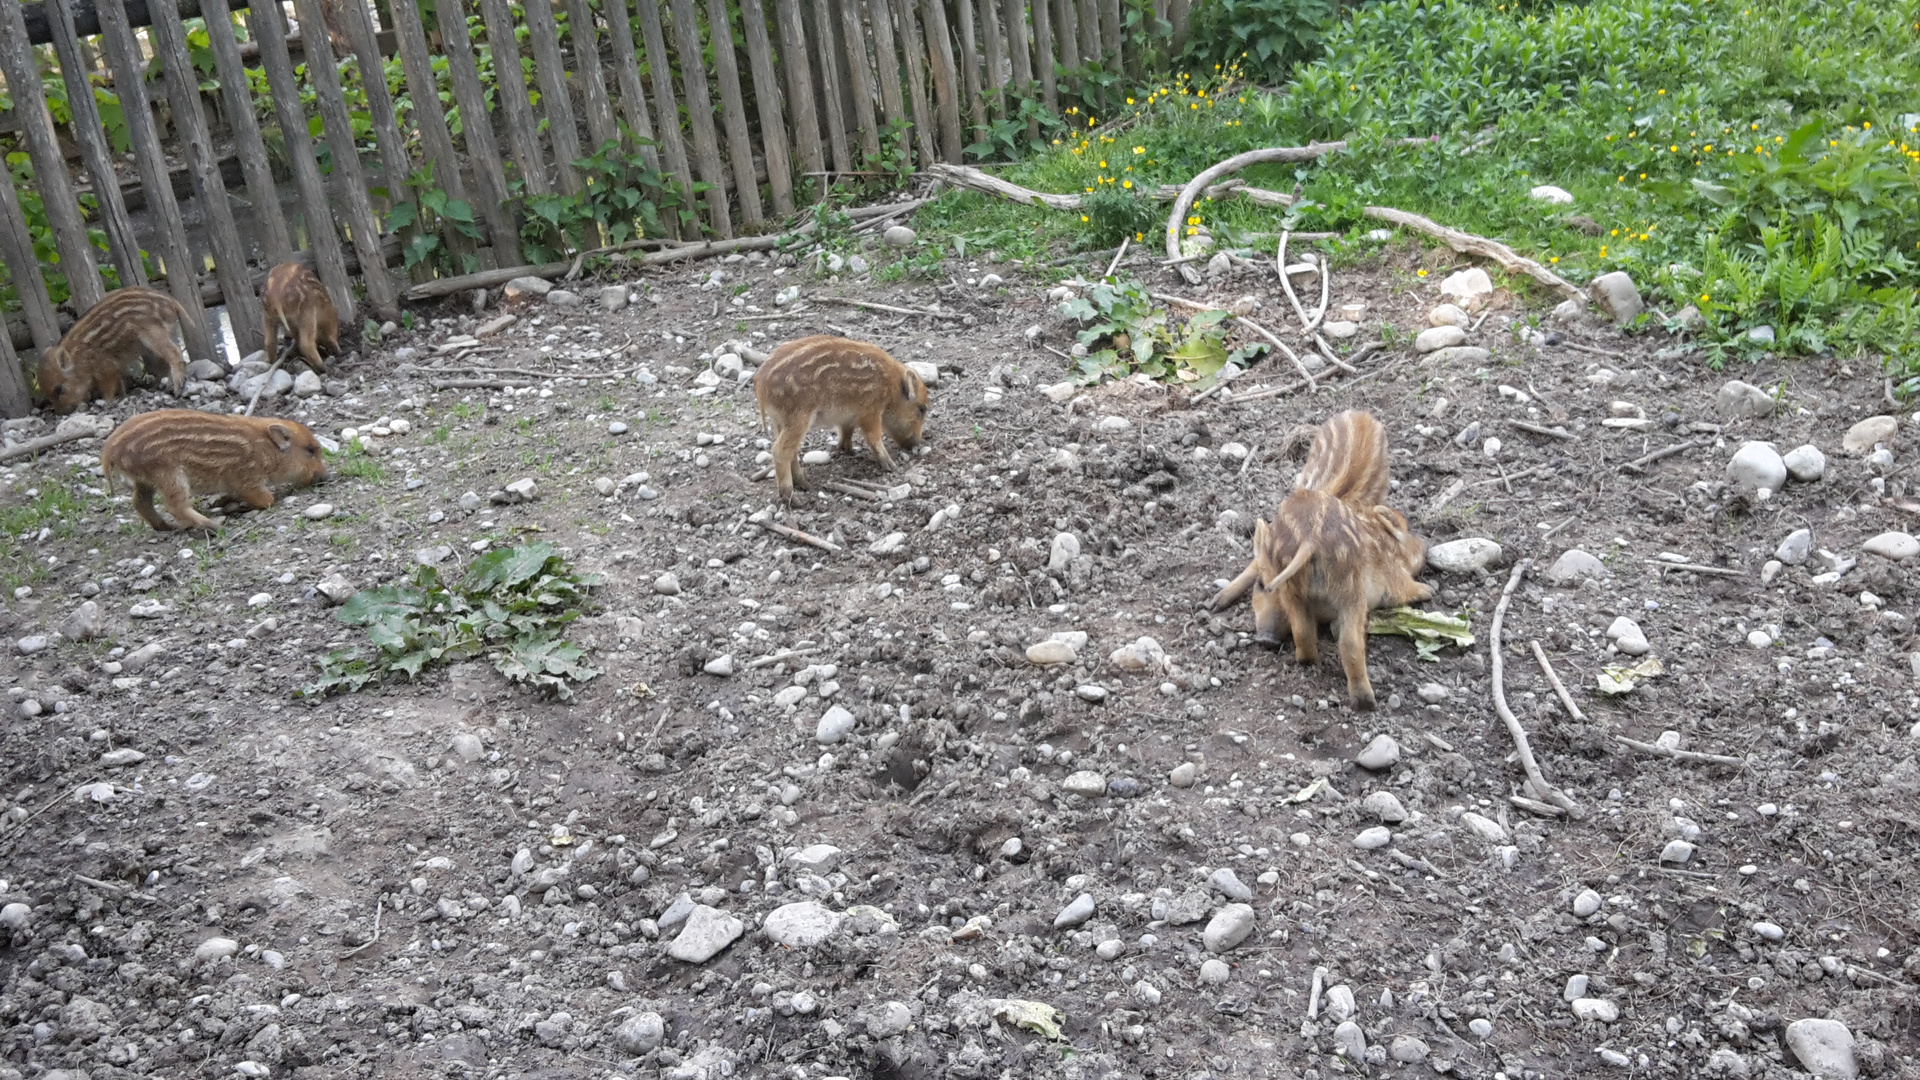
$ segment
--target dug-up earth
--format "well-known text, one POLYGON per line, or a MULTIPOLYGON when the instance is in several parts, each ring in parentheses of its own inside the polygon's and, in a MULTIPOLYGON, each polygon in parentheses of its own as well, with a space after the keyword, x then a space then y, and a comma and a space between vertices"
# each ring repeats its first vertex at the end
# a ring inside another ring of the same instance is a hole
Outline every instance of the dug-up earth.
MULTIPOLYGON (((1334 275, 1332 305, 1390 344, 1305 392, 1239 402, 1134 384, 1055 392, 1073 342, 1042 277, 978 261, 939 285, 819 277, 754 259, 676 269, 601 293, 451 312, 335 368, 326 391, 266 403, 334 440, 371 439, 330 481, 205 537, 152 534, 100 486, 96 440, 9 465, 0 484, 10 535, 0 800, 0 1077, 1005 1078, 1452 1076, 1920 1076, 1920 758, 1910 537, 1915 428, 1887 405, 1872 361, 1796 360, 1718 372, 1665 328, 1628 335, 1499 291, 1470 305, 1466 345, 1423 355, 1411 347, 1451 270, 1442 256, 1394 246, 1334 275), (1373 638, 1376 713, 1353 712, 1329 641, 1317 668, 1254 646, 1248 609, 1205 609, 1299 469, 1307 426, 1349 407, 1370 409, 1392 433, 1396 507, 1444 548, 1432 608, 1466 615, 1477 641, 1424 659, 1406 638, 1373 638), (603 673, 566 703, 516 690, 483 661, 319 702, 295 697, 328 647, 356 642, 317 585, 390 582, 424 559, 453 575, 479 546, 547 540, 606 582, 573 633, 603 673), (811 468, 820 488, 776 509, 749 384, 754 352, 808 332, 848 332, 937 369, 929 444, 888 475, 862 447, 811 468), (1496 602, 1524 559, 1503 627, 1504 693, 1568 815, 1525 788, 1488 651, 1496 602), (477 367, 573 373, 514 388, 434 388, 477 367), (1653 658, 1665 672, 1606 695, 1602 674, 1653 658), (1530 646, 1537 641, 1580 712, 1563 710, 1530 646), (791 527, 838 549, 814 548, 761 526, 791 527), (934 316, 835 305, 849 296, 934 316), (519 321, 475 342, 507 306, 519 321)), ((1225 304, 1254 297, 1254 320, 1300 342, 1271 268, 1247 265, 1194 288, 1142 259, 1149 287, 1225 304)), ((1235 384, 1241 394, 1294 380, 1286 361, 1263 361, 1235 384)), ((203 407, 234 408, 218 385, 197 386, 203 407)), ((109 415, 164 404, 148 392, 109 415)))

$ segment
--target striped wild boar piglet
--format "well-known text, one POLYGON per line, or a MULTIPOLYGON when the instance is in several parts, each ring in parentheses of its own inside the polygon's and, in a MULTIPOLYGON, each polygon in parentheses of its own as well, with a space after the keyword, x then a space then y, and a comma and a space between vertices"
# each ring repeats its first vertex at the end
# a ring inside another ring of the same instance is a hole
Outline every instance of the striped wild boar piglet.
POLYGON ((808 488, 799 460, 799 449, 806 433, 817 426, 837 428, 841 451, 852 450, 852 432, 857 427, 881 464, 891 469, 894 464, 882 437, 889 436, 903 451, 919 446, 930 401, 928 390, 920 376, 876 345, 828 335, 815 335, 780 344, 753 376, 755 393, 762 417, 771 424, 774 434, 771 453, 780 499, 791 503, 794 487, 808 488))
POLYGON ((134 360, 142 360, 150 375, 169 383, 177 396, 185 383, 185 361, 172 340, 172 330, 186 312, 170 295, 149 288, 129 287, 109 292, 103 300, 83 315, 56 345, 45 351, 37 371, 39 390, 55 413, 71 413, 96 396, 110 404, 124 392, 127 372, 134 360))
POLYGON ((215 523, 193 509, 193 494, 227 494, 255 509, 265 510, 275 503, 274 486, 303 486, 327 477, 321 444, 307 426, 287 419, 253 418, 185 410, 160 410, 138 414, 115 429, 104 444, 101 458, 110 492, 117 477, 133 487, 135 509, 158 532, 177 528, 157 512, 153 499, 158 492, 179 528, 212 529, 215 523))
POLYGON ((330 355, 339 353, 339 317, 331 296, 316 275, 297 262, 287 262, 274 267, 268 276, 262 298, 265 323, 263 333, 266 363, 273 364, 278 352, 278 337, 283 332, 293 339, 295 346, 315 373, 324 374, 328 369, 319 356, 322 345, 330 355))

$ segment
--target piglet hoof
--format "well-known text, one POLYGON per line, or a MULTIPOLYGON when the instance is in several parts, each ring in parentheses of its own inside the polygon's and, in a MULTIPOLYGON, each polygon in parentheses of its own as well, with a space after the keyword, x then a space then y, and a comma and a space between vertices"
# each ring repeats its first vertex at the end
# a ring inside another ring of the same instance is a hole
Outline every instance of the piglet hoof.
POLYGON ((1275 635, 1269 634, 1256 634, 1254 640, 1256 644, 1268 649, 1276 649, 1280 647, 1281 643, 1280 639, 1275 635))
POLYGON ((1351 703, 1354 709, 1363 712, 1373 712, 1376 707, 1376 700, 1372 692, 1369 690, 1363 693, 1356 694, 1351 697, 1351 703))

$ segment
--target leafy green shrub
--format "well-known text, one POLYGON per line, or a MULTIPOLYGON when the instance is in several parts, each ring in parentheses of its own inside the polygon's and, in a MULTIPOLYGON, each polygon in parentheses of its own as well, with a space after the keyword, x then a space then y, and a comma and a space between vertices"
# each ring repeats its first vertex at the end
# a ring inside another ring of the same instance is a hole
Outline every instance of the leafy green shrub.
POLYGON ((1223 325, 1228 313, 1220 310, 1198 311, 1183 323, 1175 322, 1166 309, 1158 307, 1142 285, 1134 281, 1108 278, 1087 288, 1084 295, 1061 303, 1061 313, 1082 323, 1077 340, 1090 351, 1076 362, 1074 378, 1089 385, 1105 378, 1121 379, 1137 373, 1203 390, 1211 387, 1222 368, 1266 349, 1264 344, 1228 351, 1223 325))
POLYGON ((321 678, 300 692, 303 697, 320 698, 338 690, 356 691, 395 672, 414 678, 429 667, 486 655, 509 680, 571 698, 574 684, 592 680, 599 672, 585 663, 583 649, 563 639, 564 628, 580 615, 600 577, 579 574, 545 541, 525 546, 497 549, 477 558, 457 585, 444 585, 433 566, 419 565, 407 583, 363 589, 343 604, 336 617, 345 624, 364 627, 375 650, 370 657, 355 649, 333 650, 320 660, 321 678))
MULTIPOLYGON (((573 161, 585 174, 586 188, 577 194, 530 194, 525 197, 526 218, 522 228, 523 251, 534 262, 557 260, 569 253, 663 232, 661 214, 678 214, 682 227, 697 227, 697 217, 673 178, 649 166, 640 148, 653 144, 628 132, 626 143, 611 139, 590 156, 573 161)), ((693 193, 704 191, 707 185, 696 182, 693 193)))
POLYGON ((1339 18, 1339 4, 1334 0, 1203 0, 1191 8, 1189 38, 1181 60, 1202 70, 1241 62, 1249 74, 1262 82, 1280 82, 1296 63, 1317 56, 1323 38, 1339 18))

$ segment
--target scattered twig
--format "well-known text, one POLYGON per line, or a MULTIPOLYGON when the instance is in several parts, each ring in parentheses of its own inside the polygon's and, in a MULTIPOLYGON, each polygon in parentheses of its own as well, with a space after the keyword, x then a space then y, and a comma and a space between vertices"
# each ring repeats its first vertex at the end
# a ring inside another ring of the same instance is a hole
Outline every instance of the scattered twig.
POLYGON ((850 234, 858 234, 879 229, 927 204, 931 199, 922 198, 894 205, 884 212, 856 225, 850 230, 850 234))
POLYGON ((1617 351, 1568 340, 1564 338, 1557 344, 1562 347, 1610 359, 1621 360, 1626 358, 1617 351))
POLYGON ((1239 470, 1237 475, 1241 478, 1245 477, 1260 448, 1259 444, 1255 443, 1250 449, 1239 470))
POLYGON ((103 433, 91 429, 70 431, 66 433, 47 436, 31 440, 0 450, 0 463, 33 456, 59 445, 97 436, 103 433))
POLYGON ((251 417, 260 398, 266 387, 271 381, 271 377, 281 366, 291 349, 279 352, 273 363, 261 377, 243 415, 251 417))
POLYGON ((1548 427, 1524 421, 1510 420, 1509 424, 1517 429, 1539 435, 1566 441, 1575 441, 1578 436, 1559 427, 1548 427))
POLYGON ((795 657, 813 654, 821 651, 818 646, 784 650, 749 662, 745 667, 749 670, 755 670, 770 666, 795 657))
POLYGON ((756 523, 763 529, 829 552, 840 552, 840 548, 828 541, 811 535, 786 525, 769 521, 761 521, 756 523))
POLYGON ((74 880, 83 884, 117 895, 121 894, 126 891, 124 886, 75 873, 74 880))
POLYGON ((1567 811, 1558 806, 1519 795, 1509 795, 1509 802, 1514 806, 1542 816, 1553 817, 1561 817, 1566 815, 1567 811))
POLYGON ((1131 236, 1123 236, 1122 242, 1108 265, 1103 277, 1112 277, 1115 272, 1131 241, 1131 236))
POLYGON ((1551 473, 1551 469, 1545 466, 1535 466, 1509 475, 1502 470, 1501 476, 1491 479, 1480 481, 1469 486, 1475 487, 1488 486, 1498 483, 1504 485, 1511 494, 1511 482, 1519 480, 1528 479, 1535 475, 1543 473, 1551 473))
POLYGON ((1743 766, 1747 763, 1743 758, 1675 749, 1640 741, 1616 734, 1617 741, 1633 750, 1653 756, 1669 758, 1680 761, 1703 764, 1714 764, 1738 767, 1743 766))
POLYGON ((835 480, 821 482, 815 485, 821 489, 876 502, 885 501, 883 495, 851 484, 835 480))
POLYGON ((1564 793, 1548 785, 1534 756, 1525 730, 1508 705, 1504 685, 1504 660, 1502 648, 1502 629, 1513 592, 1533 561, 1528 557, 1517 563, 1495 609, 1489 633, 1493 700, 1496 712, 1505 724, 1515 743, 1520 762, 1535 793, 1569 813, 1576 812, 1576 804, 1564 793))
POLYGON ((820 303, 829 303, 869 310, 894 314, 955 320, 962 319, 962 314, 955 312, 944 312, 907 308, 868 301, 857 300, 849 298, 816 296, 814 300, 820 303))
POLYGON ((1311 335, 1325 316, 1328 296, 1328 277, 1325 267, 1316 263, 1315 268, 1322 281, 1322 302, 1319 310, 1310 318, 1305 311, 1291 283, 1286 267, 1285 258, 1290 232, 1283 230, 1276 252, 1276 267, 1283 289, 1303 327, 1302 335, 1311 335))
POLYGON ((1577 722, 1585 722, 1586 718, 1575 702, 1552 666, 1544 650, 1537 641, 1529 641, 1529 645, 1547 680, 1571 718, 1577 722))
POLYGON ((1441 240, 1457 252, 1481 256, 1493 261, 1509 272, 1523 273, 1571 298, 1580 298, 1585 295, 1580 289, 1536 261, 1519 255, 1505 245, 1495 241, 1442 226, 1423 216, 1391 208, 1368 206, 1362 212, 1364 216, 1402 226, 1441 240))
POLYGON ((1564 529, 1574 521, 1576 520, 1578 515, 1573 515, 1544 532, 1541 537, 1543 541, 1549 539, 1564 529))
POLYGON ((366 942, 340 955, 340 959, 347 959, 371 947, 379 941, 381 930, 381 923, 384 901, 384 893, 380 893, 377 899, 376 906, 376 917, 372 937, 366 942))
POLYGON ((1645 559, 1647 564, 1666 569, 1732 578, 1742 578, 1746 576, 1745 572, 1737 569, 1709 566, 1697 564, 1672 562, 1658 559, 1645 559))
POLYGON ((1566 410, 1547 400, 1529 379, 1526 387, 1537 401, 1546 406, 1551 417, 1555 419, 1564 419, 1569 415, 1566 410))
POLYGON ((1456 478, 1437 498, 1432 506, 1424 516, 1429 520, 1435 519, 1451 501, 1466 490, 1467 482, 1462 478, 1456 478))
POLYGON ((435 380, 430 385, 436 391, 462 389, 492 389, 496 390, 529 388, 534 384, 527 382, 488 378, 469 378, 465 379, 435 380))
POLYGON ((1624 471, 1643 472, 1646 466, 1663 459, 1686 451, 1702 444, 1700 440, 1688 440, 1650 453, 1634 460, 1622 464, 1618 467, 1624 471))

